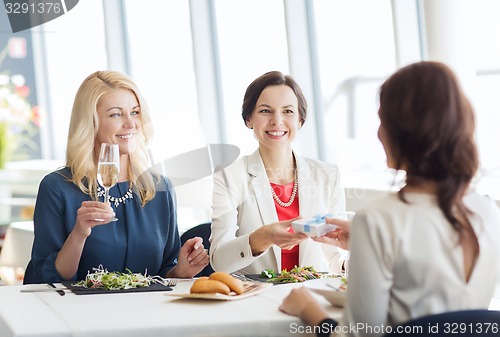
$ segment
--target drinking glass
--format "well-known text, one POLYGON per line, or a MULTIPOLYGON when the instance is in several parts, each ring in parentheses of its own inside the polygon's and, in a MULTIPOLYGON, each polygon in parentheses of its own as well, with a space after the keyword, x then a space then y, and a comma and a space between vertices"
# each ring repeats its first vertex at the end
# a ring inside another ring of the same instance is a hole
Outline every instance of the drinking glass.
MULTIPOLYGON (((109 190, 117 183, 119 175, 120 167, 119 148, 118 144, 102 143, 98 162, 97 178, 99 183, 105 190, 104 200, 105 204, 109 202, 109 190)), ((115 221, 119 219, 114 218, 110 221, 115 221)))

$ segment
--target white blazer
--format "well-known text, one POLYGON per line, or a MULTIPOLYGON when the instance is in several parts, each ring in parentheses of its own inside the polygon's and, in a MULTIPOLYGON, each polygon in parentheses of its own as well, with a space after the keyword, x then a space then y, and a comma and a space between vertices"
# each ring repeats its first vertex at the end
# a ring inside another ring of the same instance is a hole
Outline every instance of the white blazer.
MULTIPOLYGON (((210 259, 214 270, 229 272, 240 271, 244 273, 256 274, 267 268, 281 271, 281 249, 276 245, 256 257, 252 255, 249 239, 250 234, 262 226, 279 221, 271 192, 271 188, 259 150, 248 156, 244 156, 214 175, 214 189, 213 193, 210 259)), ((345 211, 345 197, 337 167, 320 161, 295 156, 297 161, 299 208, 301 217, 308 218, 315 215, 329 213, 334 214, 345 211)), ((316 242, 309 238, 300 243, 299 254, 299 266, 312 266, 318 271, 339 272, 342 261, 336 247, 316 242)))

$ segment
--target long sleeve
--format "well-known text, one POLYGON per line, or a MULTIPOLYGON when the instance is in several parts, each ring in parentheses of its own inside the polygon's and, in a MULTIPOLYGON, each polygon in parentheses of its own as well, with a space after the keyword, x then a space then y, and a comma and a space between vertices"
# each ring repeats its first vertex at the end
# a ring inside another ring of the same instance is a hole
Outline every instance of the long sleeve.
POLYGON ((159 271, 158 270, 158 275, 165 276, 169 270, 173 268, 177 263, 178 254, 181 247, 181 244, 178 230, 177 217, 177 211, 175 191, 172 184, 168 179, 165 183, 166 189, 166 201, 165 205, 168 210, 166 219, 168 232, 166 243, 163 255, 163 261, 159 271))
POLYGON ((58 282, 62 280, 62 278, 57 271, 55 265, 55 260, 58 253, 72 229, 75 223, 76 213, 79 206, 85 200, 91 199, 80 192, 74 185, 66 182, 62 172, 57 172, 46 176, 41 182, 38 191, 34 214, 34 233, 35 237, 33 245, 32 254, 33 275, 35 283, 58 282), (68 195, 75 200, 71 203, 67 202, 68 195))
MULTIPOLYGON (((388 235, 380 232, 376 226, 371 226, 366 213, 359 212, 356 216, 351 226, 350 259, 348 292, 343 321, 344 325, 355 325, 360 322, 372 327, 379 327, 387 323, 390 292, 393 277, 391 269, 393 252, 390 251, 392 246, 387 239, 388 235)), ((365 334, 362 328, 353 336, 372 336, 369 333, 365 334)))
POLYGON ((242 196, 248 195, 248 191, 231 176, 231 172, 224 170, 220 170, 214 177, 212 228, 211 243, 211 262, 214 269, 218 271, 233 272, 245 268, 257 259, 252 254, 249 242, 249 236, 253 230, 259 228, 262 222, 258 218, 258 213, 252 216, 255 222, 251 228, 240 226, 240 219, 242 214, 238 215, 238 211, 244 213, 245 209, 240 208, 244 201, 242 196), (237 186, 241 188, 234 188, 237 186))

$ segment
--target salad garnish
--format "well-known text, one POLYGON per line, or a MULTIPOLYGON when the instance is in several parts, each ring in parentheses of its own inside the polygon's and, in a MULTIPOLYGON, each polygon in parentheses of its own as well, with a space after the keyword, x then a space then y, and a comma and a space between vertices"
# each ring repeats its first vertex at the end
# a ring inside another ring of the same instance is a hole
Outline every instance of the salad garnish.
POLYGON ((309 280, 321 278, 321 274, 315 271, 314 267, 311 266, 301 267, 296 266, 289 271, 289 272, 284 268, 278 276, 274 271, 270 269, 264 269, 260 276, 265 278, 266 277, 268 278, 267 282, 280 283, 292 283, 303 282, 309 280), (268 274, 274 276, 269 277, 268 274))
POLYGON ((133 273, 127 268, 127 273, 119 272, 110 272, 101 265, 97 268, 93 267, 94 273, 89 271, 85 279, 71 285, 86 288, 96 288, 110 290, 118 290, 142 287, 148 287, 153 283, 157 283, 165 285, 168 285, 165 279, 158 276, 147 276, 147 269, 144 274, 138 273, 133 273))
POLYGON ((341 280, 341 284, 339 288, 342 290, 347 291, 347 278, 343 277, 341 277, 340 280, 341 280))
POLYGON ((272 269, 265 269, 261 272, 260 277, 263 278, 275 278, 276 276, 276 272, 272 269))

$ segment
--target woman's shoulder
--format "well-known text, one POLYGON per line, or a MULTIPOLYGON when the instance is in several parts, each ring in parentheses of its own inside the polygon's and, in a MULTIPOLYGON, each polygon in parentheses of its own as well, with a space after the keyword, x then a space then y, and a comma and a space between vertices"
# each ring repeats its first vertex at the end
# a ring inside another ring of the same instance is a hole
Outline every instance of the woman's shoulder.
POLYGON ((42 178, 42 183, 50 183, 48 184, 57 183, 63 181, 70 181, 72 177, 71 171, 69 167, 62 167, 51 172, 44 176, 43 180, 42 178))
POLYGON ((364 218, 366 223, 369 219, 378 218, 397 218, 404 217, 408 215, 406 208, 407 204, 402 201, 395 192, 381 192, 381 195, 372 199, 360 208, 356 210, 356 218, 364 218))
POLYGON ((255 153, 250 155, 246 155, 236 159, 234 161, 217 166, 214 171, 217 174, 221 174, 222 170, 226 174, 232 175, 236 175, 249 171, 250 166, 251 167, 255 168, 254 164, 255 165, 261 165, 260 155, 258 158, 255 153))
POLYGON ((44 176, 39 185, 38 194, 42 196, 53 195, 65 195, 67 192, 72 191, 77 187, 71 180, 71 171, 68 167, 64 167, 51 172, 44 176))
MULTIPOLYGON (((401 200, 397 192, 388 192, 385 194, 367 203, 364 207, 357 211, 357 214, 370 217, 377 216, 396 218, 406 218, 422 216, 422 210, 425 209, 425 214, 429 216, 437 213, 442 214, 439 207, 437 197, 433 195, 425 193, 406 193, 404 197, 405 201, 401 200)), ((464 195, 463 200, 467 208, 474 213, 480 214, 489 218, 495 218, 500 219, 500 209, 496 201, 489 196, 483 195, 472 189, 464 195)))
POLYGON ((156 186, 156 190, 157 192, 162 191, 166 191, 168 192, 174 190, 174 185, 171 179, 168 177, 164 175, 154 175, 153 178, 155 182, 156 186))

